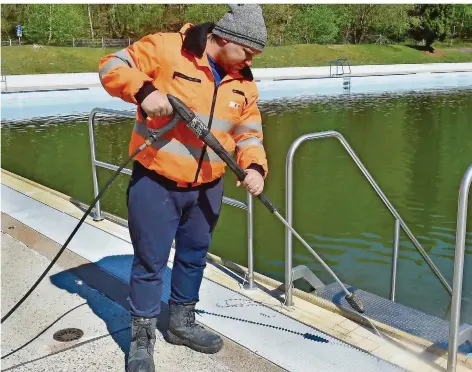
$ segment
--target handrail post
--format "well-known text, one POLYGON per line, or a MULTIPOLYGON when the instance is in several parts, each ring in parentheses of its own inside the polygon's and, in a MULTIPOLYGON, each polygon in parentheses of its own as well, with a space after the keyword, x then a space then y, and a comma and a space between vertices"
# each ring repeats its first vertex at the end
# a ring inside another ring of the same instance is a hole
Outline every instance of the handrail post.
POLYGON ((394 239, 394 243, 392 255, 392 267, 391 286, 390 299, 391 301, 395 301, 396 284, 397 272, 397 267, 399 247, 400 224, 399 220, 395 219, 394 239))
MULTIPOLYGON (((91 155, 92 169, 92 178, 94 190, 94 197, 96 198, 99 193, 99 189, 97 177, 96 160, 96 148, 95 143, 94 122, 95 116, 98 111, 93 109, 89 116, 89 135, 91 155)), ((101 214, 100 200, 98 200, 95 206, 96 211, 94 221, 101 221, 104 219, 101 214)))
POLYGON ((456 370, 458 342, 458 335, 460 319, 462 287, 465 252, 466 220, 467 216, 467 207, 469 190, 472 182, 472 164, 467 170, 461 182, 459 193, 456 236, 455 257, 454 265, 453 288, 451 310, 451 316, 449 330, 448 360, 447 365, 447 372, 453 372, 456 370))
POLYGON ((253 239, 253 198, 252 196, 248 191, 247 196, 247 227, 248 249, 248 263, 247 280, 247 284, 244 285, 244 288, 248 290, 257 289, 257 286, 254 281, 254 262, 253 239))
MULTIPOLYGON (((96 152, 94 126, 95 115, 99 113, 116 115, 121 117, 130 118, 135 118, 135 114, 131 112, 108 109, 100 108, 96 107, 90 112, 88 121, 89 125, 89 134, 91 154, 92 170, 92 177, 95 197, 98 195, 99 191, 96 166, 114 171, 118 171, 118 166, 100 161, 96 160, 96 152)), ((249 193, 248 198, 248 204, 235 199, 230 198, 223 196, 222 203, 245 210, 248 209, 248 257, 250 257, 249 261, 252 266, 249 274, 253 279, 253 226, 252 197, 249 193)), ((95 221, 99 221, 104 219, 101 214, 100 201, 99 199, 96 204, 96 214, 95 221)), ((132 173, 130 169, 124 168, 120 173, 131 175, 132 173)), ((257 287, 252 278, 253 288, 257 288, 257 287)))
MULTIPOLYGON (((291 227, 293 224, 293 183, 293 158, 296 150, 303 140, 300 136, 291 146, 287 154, 286 161, 286 220, 291 227)), ((285 244, 285 306, 292 306, 293 304, 292 294, 293 284, 292 276, 293 262, 292 263, 293 258, 292 233, 286 226, 285 232, 286 239, 285 244)))

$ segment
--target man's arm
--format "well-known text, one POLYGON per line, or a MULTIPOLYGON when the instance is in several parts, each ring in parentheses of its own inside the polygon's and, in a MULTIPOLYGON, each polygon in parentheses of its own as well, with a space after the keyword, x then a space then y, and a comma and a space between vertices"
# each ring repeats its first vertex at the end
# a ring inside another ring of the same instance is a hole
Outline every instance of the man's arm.
POLYGON ((114 97, 118 97, 128 102, 138 104, 142 102, 149 94, 156 90, 152 83, 159 73, 161 65, 159 55, 163 53, 164 45, 162 34, 152 34, 145 37, 132 45, 117 52, 106 56, 101 59, 99 63, 99 75, 101 83, 107 92, 114 97))
POLYGON ((243 182, 238 181, 237 186, 243 185, 247 191, 256 196, 263 192, 264 186, 264 180, 268 172, 266 154, 262 143, 263 139, 262 127, 260 111, 257 106, 257 102, 258 96, 257 89, 250 97, 244 109, 240 120, 233 131, 232 135, 236 145, 236 160, 241 167, 246 170, 247 175, 243 182))
MULTIPOLYGON (((159 92, 152 83, 158 76, 161 65, 161 61, 159 55, 165 54, 163 36, 160 34, 153 34, 145 37, 132 45, 117 52, 106 56, 101 59, 99 65, 99 72, 100 80, 103 86, 108 93, 113 96, 118 97, 130 103, 139 104, 149 118, 155 117, 172 115, 172 107, 168 101, 167 97, 159 92)), ((140 116, 144 113, 140 112, 140 116)))
POLYGON ((239 165, 244 169, 256 169, 265 178, 268 172, 266 155, 263 143, 262 121, 260 112, 257 106, 258 95, 256 90, 248 99, 248 102, 244 109, 239 122, 235 127, 233 131, 232 136, 236 144, 236 159, 239 165))

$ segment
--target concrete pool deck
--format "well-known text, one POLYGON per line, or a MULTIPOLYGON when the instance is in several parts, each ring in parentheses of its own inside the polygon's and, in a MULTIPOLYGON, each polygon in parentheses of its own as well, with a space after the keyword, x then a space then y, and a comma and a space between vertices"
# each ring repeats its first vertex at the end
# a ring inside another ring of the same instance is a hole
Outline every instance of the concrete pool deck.
MULTIPOLYGON (((45 326, 50 323, 82 298, 87 300, 87 305, 77 314, 59 322, 20 352, 3 361, 3 365, 17 370, 58 370, 62 362, 81 371, 100 361, 100 356, 89 356, 88 349, 96 345, 110 360, 100 368, 112 366, 121 369, 124 361, 120 333, 126 325, 126 310, 122 307, 126 296, 126 283, 115 274, 103 272, 97 264, 83 256, 88 249, 103 256, 103 251, 121 256, 120 245, 129 253, 130 246, 126 228, 108 220, 97 222, 88 217, 83 228, 84 237, 77 236, 51 273, 34 296, 35 301, 29 301, 3 326, 2 345, 5 354, 24 344, 45 326), (51 339, 53 332, 65 326, 84 327, 80 324, 90 324, 85 330, 85 341, 77 344, 74 352, 71 344, 61 345, 51 339), (113 241, 113 249, 103 246, 98 251, 90 244, 93 234, 104 234, 113 241), (79 291, 74 291, 76 281, 66 280, 76 274, 84 283, 79 291), (108 309, 107 316, 102 315, 104 307, 108 309), (66 306, 60 313, 58 305, 66 306), (101 280, 97 280, 97 272, 101 273, 101 280), (33 312, 35 321, 30 321, 33 312)), ((439 355, 427 344, 383 333, 384 340, 366 328, 337 313, 310 302, 308 298, 294 297, 294 307, 285 307, 275 282, 257 275, 258 290, 246 292, 241 285, 241 274, 233 270, 237 265, 232 266, 217 257, 210 256, 205 273, 203 292, 210 294, 217 289, 223 291, 220 297, 229 295, 233 299, 237 296, 244 296, 244 301, 237 306, 218 306, 218 313, 225 314, 220 323, 215 323, 214 317, 202 315, 201 321, 227 337, 228 350, 211 358, 205 357, 202 363, 207 363, 208 369, 195 369, 201 355, 160 343, 155 357, 165 371, 189 370, 242 371, 247 369, 247 362, 257 370, 271 371, 298 370, 321 354, 316 341, 307 345, 300 339, 293 345, 287 339, 282 354, 291 355, 307 347, 312 347, 311 352, 300 354, 297 360, 289 360, 268 345, 277 334, 277 342, 288 336, 283 332, 262 336, 257 347, 250 345, 251 339, 244 339, 230 332, 247 326, 254 338, 257 332, 265 332, 264 327, 238 322, 242 319, 253 319, 263 313, 264 320, 255 324, 272 324, 280 328, 286 322, 296 322, 300 326, 336 339, 349 350, 349 344, 360 352, 388 363, 378 365, 378 371, 387 370, 394 366, 411 371, 445 371, 446 351, 439 355), (181 363, 167 363, 177 351, 182 357, 181 363)), ((2 170, 2 272, 2 307, 10 307, 31 284, 60 248, 60 244, 53 235, 62 229, 60 224, 66 220, 77 221, 84 212, 69 197, 6 171, 2 170), (21 288, 15 285, 23 274, 21 288), (61 217, 59 221, 50 218, 55 214, 61 217), (33 216, 42 216, 41 222, 33 216), (18 255, 10 254, 16 248, 18 255), (25 262, 29 273, 25 275, 25 262)), ((471 360, 465 355, 459 355, 457 372, 472 370, 471 360)), ((212 302, 207 299, 201 305, 206 311, 212 302)), ((339 353, 332 356, 337 363, 341 363, 339 353)), ((296 323, 284 328, 293 331, 296 323)), ((354 364, 349 370, 359 370, 354 364)))

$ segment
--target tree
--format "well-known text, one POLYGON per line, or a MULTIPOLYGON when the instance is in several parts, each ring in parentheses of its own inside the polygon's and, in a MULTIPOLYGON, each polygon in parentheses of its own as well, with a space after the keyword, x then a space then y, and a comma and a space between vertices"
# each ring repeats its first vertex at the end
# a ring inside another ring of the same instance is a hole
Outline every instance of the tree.
POLYGON ((375 41, 369 36, 381 34, 389 39, 400 41, 405 37, 409 28, 409 16, 408 11, 411 5, 383 4, 350 4, 348 5, 333 5, 341 33, 341 40, 357 44, 367 41, 375 41))
MULTIPOLYGON (((472 38, 472 5, 466 4, 436 5, 388 4, 335 4, 331 5, 319 4, 263 4, 262 8, 268 32, 268 45, 281 45, 297 43, 329 43, 340 42, 351 43, 374 42, 380 34, 390 40, 400 42, 408 35, 418 40, 426 40, 429 49, 434 40, 446 37, 462 39, 472 38)), ((22 23, 24 41, 57 44, 71 43, 72 38, 131 38, 136 39, 150 33, 159 32, 177 31, 187 22, 196 24, 208 21, 217 22, 228 9, 227 5, 203 4, 82 4, 10 4, 2 5, 1 14, 2 38, 16 38, 15 26, 22 23)))
POLYGON ((198 24, 206 22, 217 22, 228 12, 229 8, 227 5, 203 5, 193 4, 186 7, 184 11, 184 17, 185 21, 194 24, 198 24))
POLYGON ((265 4, 261 6, 267 29, 268 37, 268 45, 273 45, 277 46, 284 45, 287 39, 290 39, 290 33, 294 31, 291 27, 293 18, 298 12, 300 8, 300 5, 283 4, 265 4))
POLYGON ((443 41, 447 35, 448 30, 452 19, 453 11, 452 5, 446 4, 418 4, 413 7, 410 13, 411 24, 410 35, 417 41, 424 41, 426 50, 434 52, 432 45, 435 40, 443 41))
POLYGON ((308 44, 313 43, 325 44, 334 42, 339 31, 339 27, 336 20, 336 15, 331 7, 327 5, 305 5, 300 11, 295 14, 292 24, 292 28, 294 32, 291 36, 296 35, 295 42, 308 44))
POLYGON ((111 38, 124 38, 126 37, 139 38, 146 34, 161 31, 163 27, 163 23, 164 5, 140 4, 112 4, 108 9, 108 18, 109 26, 112 31, 111 38))
POLYGON ((338 18, 342 25, 343 34, 346 41, 358 44, 362 43, 368 31, 382 16, 382 5, 376 4, 350 4, 348 5, 340 5, 336 7, 338 18))
POLYGON ((73 37, 79 37, 85 35, 87 26, 86 19, 83 14, 82 9, 80 5, 57 4, 35 4, 28 6, 27 13, 28 17, 25 23, 24 32, 26 37, 33 42, 45 44, 62 43, 72 41, 73 37))
POLYGON ((91 7, 89 3, 87 6, 89 22, 90 26, 91 36, 92 40, 94 40, 94 34, 92 18, 91 7))
POLYGON ((451 39, 455 37, 460 39, 464 39, 472 36, 472 5, 460 4, 453 4, 452 7, 452 18, 449 26, 448 35, 451 39))
POLYGON ((164 7, 164 27, 166 31, 177 32, 183 25, 186 21, 185 16, 185 10, 188 5, 180 4, 176 5, 172 4, 165 4, 164 7))
POLYGON ((27 18, 26 14, 28 5, 24 4, 6 4, 1 6, 1 33, 2 37, 9 38, 16 38, 16 32, 15 28, 18 23, 24 25, 24 23, 27 18))
POLYGON ((388 5, 381 5, 381 15, 371 27, 371 32, 375 34, 379 34, 384 36, 390 40, 399 42, 405 40, 410 27, 410 22, 409 13, 413 5, 405 4, 390 4, 388 5))

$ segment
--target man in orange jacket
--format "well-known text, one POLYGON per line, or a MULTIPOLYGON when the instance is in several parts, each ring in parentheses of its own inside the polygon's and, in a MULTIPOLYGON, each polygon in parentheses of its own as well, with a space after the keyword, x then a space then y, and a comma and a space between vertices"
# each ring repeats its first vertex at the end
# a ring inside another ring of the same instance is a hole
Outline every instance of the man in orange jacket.
MULTIPOLYGON (((156 319, 160 312, 164 276, 172 243, 175 238, 175 254, 172 272, 169 306, 169 329, 165 337, 168 342, 186 346, 204 353, 217 353, 223 346, 222 338, 195 323, 195 309, 212 234, 220 213, 223 194, 222 176, 227 165, 181 122, 176 127, 136 156, 127 193, 129 229, 134 250, 134 257, 130 281, 131 343, 127 363, 128 372, 154 372, 153 352, 155 340, 156 319)), ((235 152, 237 162, 248 173, 242 184, 252 195, 259 195, 263 191, 267 168, 266 156, 262 142, 263 137, 260 112, 257 106, 258 91, 250 69, 253 57, 262 51, 266 43, 267 34, 261 8, 255 4, 235 5, 217 24, 186 25, 177 33, 158 33, 147 36, 127 48, 102 58, 99 65, 100 80, 108 93, 138 106, 135 125, 131 136, 130 153, 142 145, 151 128, 160 128, 170 120, 172 109, 165 94, 171 94, 179 98, 205 122, 219 141, 229 153, 235 152)))

